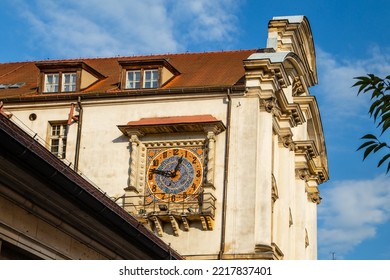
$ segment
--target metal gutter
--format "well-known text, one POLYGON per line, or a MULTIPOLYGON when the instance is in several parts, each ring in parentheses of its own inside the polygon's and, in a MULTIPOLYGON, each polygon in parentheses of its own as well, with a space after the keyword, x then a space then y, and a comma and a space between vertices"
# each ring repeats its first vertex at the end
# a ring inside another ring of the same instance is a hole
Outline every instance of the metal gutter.
POLYGON ((42 94, 31 96, 26 96, 10 97, 0 98, 3 101, 8 103, 23 102, 52 101, 67 100, 74 100, 80 97, 84 99, 108 98, 127 97, 159 96, 163 95, 178 94, 193 94, 200 93, 205 94, 210 93, 225 92, 228 90, 233 89, 239 91, 245 91, 245 85, 234 85, 232 86, 202 87, 195 88, 153 89, 152 90, 148 89, 132 90, 122 91, 100 92, 89 92, 85 93, 79 92, 72 94, 42 94))
POLYGON ((222 206, 221 234, 220 249, 218 256, 219 260, 223 259, 223 255, 225 251, 226 227, 227 195, 228 181, 228 177, 230 146, 230 134, 231 118, 231 114, 232 102, 230 94, 231 94, 230 89, 227 89, 227 99, 228 103, 227 106, 226 129, 225 148, 224 171, 223 191, 222 206))

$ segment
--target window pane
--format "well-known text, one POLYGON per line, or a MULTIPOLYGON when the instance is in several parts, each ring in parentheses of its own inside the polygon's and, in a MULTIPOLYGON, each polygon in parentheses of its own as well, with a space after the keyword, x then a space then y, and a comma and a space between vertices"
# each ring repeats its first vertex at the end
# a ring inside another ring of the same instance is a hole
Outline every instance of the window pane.
POLYGON ((51 142, 51 152, 56 155, 58 156, 59 148, 59 139, 52 139, 51 142))
POLYGON ((128 71, 126 77, 126 89, 131 89, 140 88, 140 79, 141 75, 140 70, 131 70, 133 71, 128 71))
POLYGON ((157 88, 158 86, 158 70, 156 69, 152 69, 154 70, 145 70, 144 73, 145 77, 144 78, 144 88, 157 88))
POLYGON ((67 92, 76 91, 76 77, 77 77, 76 73, 64 73, 62 76, 62 91, 67 92))
POLYGON ((53 125, 52 127, 52 131, 51 135, 54 136, 59 136, 60 134, 60 125, 53 125))
POLYGON ((59 76, 58 74, 47 74, 46 73, 45 78, 44 92, 58 92, 59 76))

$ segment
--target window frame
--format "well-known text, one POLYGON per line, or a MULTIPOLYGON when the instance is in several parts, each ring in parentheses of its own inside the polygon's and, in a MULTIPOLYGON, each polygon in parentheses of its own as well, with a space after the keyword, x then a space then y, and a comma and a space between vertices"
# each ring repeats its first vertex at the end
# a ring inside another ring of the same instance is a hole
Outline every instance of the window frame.
POLYGON ((67 93, 79 91, 80 77, 79 71, 75 70, 74 71, 70 70, 65 70, 67 71, 57 71, 43 72, 43 77, 42 82, 43 86, 42 89, 42 93, 48 94, 55 93, 67 93), (58 78, 56 86, 55 84, 50 85, 53 87, 54 85, 57 89, 57 91, 47 91, 47 77, 50 76, 55 76, 53 75, 57 75, 58 78), (65 75, 70 75, 68 74, 73 75, 74 79, 74 82, 70 85, 75 89, 73 90, 65 90, 65 79, 66 81, 65 75))
POLYGON ((159 86, 159 70, 157 69, 144 69, 143 72, 143 88, 149 88, 147 89, 154 88, 158 88, 159 86), (151 86, 146 87, 146 83, 150 83, 151 86), (150 73, 150 79, 148 78, 147 77, 147 73, 150 73), (157 73, 157 77, 154 77, 153 73, 157 73), (152 86, 155 82, 156 86, 152 86))
POLYGON ((58 92, 59 90, 60 73, 47 73, 45 74, 44 75, 43 92, 48 93, 58 92), (49 77, 53 78, 56 77, 56 81, 54 83, 53 81, 49 82, 49 77), (47 90, 49 87, 52 88, 54 87, 54 90, 47 90))
POLYGON ((61 159, 65 159, 66 157, 67 142, 68 130, 68 126, 66 121, 52 121, 48 123, 48 132, 47 136, 48 140, 47 142, 49 151, 56 156, 61 159), (54 131, 58 131, 58 133, 54 133, 54 131), (57 149, 52 149, 57 146, 57 149), (52 143, 57 142, 56 145, 52 143), (56 128, 55 130, 53 129, 56 128))
POLYGON ((73 92, 77 91, 78 79, 77 71, 73 72, 62 72, 61 79, 61 92, 73 92), (70 82, 67 83, 66 80, 66 75, 68 75, 71 77, 70 82), (72 87, 73 90, 65 90, 65 87, 68 86, 72 87))
POLYGON ((130 69, 132 70, 127 70, 125 73, 125 89, 140 89, 141 87, 142 74, 142 70, 140 69, 130 69), (130 73, 134 73, 133 74, 133 79, 129 79, 129 75, 130 73), (139 79, 136 79, 135 76, 137 75, 134 75, 135 73, 139 73, 139 79), (138 86, 135 85, 138 84, 138 86))
POLYGON ((123 69, 124 71, 122 83, 124 85, 123 88, 125 90, 146 89, 156 89, 160 87, 161 85, 161 66, 150 66, 148 67, 126 67, 123 69), (130 72, 139 72, 140 74, 139 81, 137 80, 130 81, 128 78, 130 72), (153 79, 147 81, 145 77, 147 72, 153 72, 158 76, 153 79), (140 84, 139 85, 138 87, 130 87, 131 82, 133 82, 135 81, 140 84), (150 82, 155 84, 157 86, 151 87, 146 87, 146 82, 150 82))

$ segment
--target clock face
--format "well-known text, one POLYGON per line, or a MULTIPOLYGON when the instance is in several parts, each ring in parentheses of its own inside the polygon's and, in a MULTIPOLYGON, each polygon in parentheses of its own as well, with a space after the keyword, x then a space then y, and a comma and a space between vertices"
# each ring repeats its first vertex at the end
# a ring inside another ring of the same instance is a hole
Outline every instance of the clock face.
POLYGON ((203 150, 199 147, 187 147, 185 148, 180 148, 152 149, 148 150, 149 163, 147 169, 147 194, 150 194, 149 199, 149 203, 153 200, 158 200, 174 202, 178 202, 191 199, 192 195, 197 193, 198 190, 201 185, 203 177, 203 167, 202 163, 203 155, 203 150))

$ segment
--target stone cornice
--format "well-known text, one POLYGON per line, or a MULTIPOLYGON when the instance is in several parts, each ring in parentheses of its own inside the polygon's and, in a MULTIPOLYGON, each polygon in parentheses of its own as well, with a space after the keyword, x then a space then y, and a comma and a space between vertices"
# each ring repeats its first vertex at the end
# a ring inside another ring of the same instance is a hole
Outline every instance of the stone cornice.
POLYGON ((319 155, 318 150, 314 141, 310 140, 302 140, 300 141, 295 141, 295 151, 297 155, 302 154, 300 155, 305 155, 308 161, 309 160, 319 155))
POLYGON ((255 79, 259 80, 258 86, 262 89, 262 91, 270 90, 274 92, 290 85, 287 73, 282 63, 273 63, 268 59, 247 59, 249 60, 244 60, 245 76, 248 81, 255 79))
POLYGON ((125 125, 118 125, 119 130, 121 130, 124 135, 128 136, 135 135, 139 136, 143 136, 147 134, 152 134, 190 132, 200 132, 207 133, 211 130, 216 135, 226 130, 226 128, 222 121, 218 120, 210 115, 201 115, 197 116, 183 116, 175 117, 157 118, 143 119, 136 121, 129 122, 125 125))
POLYGON ((282 113, 281 118, 282 119, 288 120, 291 126, 296 126, 302 124, 306 121, 303 113, 301 109, 299 104, 295 103, 289 103, 286 97, 283 92, 284 91, 276 91, 275 94, 279 103, 281 110, 282 113))
POLYGON ((298 161, 297 164, 297 177, 306 181, 313 180, 320 184, 328 180, 329 178, 327 170, 327 166, 324 166, 319 155, 320 155, 316 146, 315 142, 312 140, 307 140, 305 141, 295 141, 295 153, 298 161), (303 156, 303 158, 298 158, 303 156))

